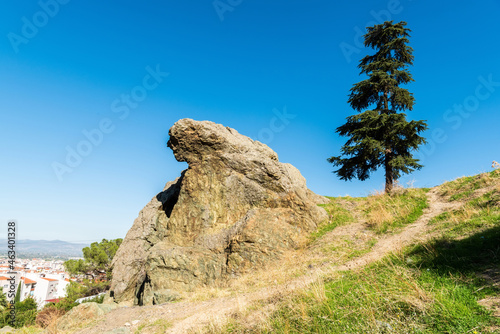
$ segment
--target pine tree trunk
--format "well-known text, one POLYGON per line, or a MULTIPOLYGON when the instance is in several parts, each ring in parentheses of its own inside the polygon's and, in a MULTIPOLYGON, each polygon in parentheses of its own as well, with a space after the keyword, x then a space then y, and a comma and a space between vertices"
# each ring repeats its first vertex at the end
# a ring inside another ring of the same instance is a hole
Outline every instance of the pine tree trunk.
POLYGON ((390 194, 393 188, 394 178, 392 166, 391 167, 390 162, 392 159, 392 153, 390 150, 386 150, 385 157, 385 192, 386 194, 390 194))

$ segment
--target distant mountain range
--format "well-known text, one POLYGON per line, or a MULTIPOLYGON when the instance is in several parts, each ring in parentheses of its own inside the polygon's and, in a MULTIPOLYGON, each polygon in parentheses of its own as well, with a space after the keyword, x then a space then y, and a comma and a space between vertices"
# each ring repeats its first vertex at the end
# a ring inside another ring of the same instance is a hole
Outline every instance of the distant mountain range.
MULTIPOLYGON (((39 258, 54 257, 66 258, 71 257, 83 257, 82 250, 85 247, 89 246, 89 244, 78 243, 74 243, 58 240, 31 240, 27 239, 25 240, 16 240, 16 254, 18 258, 22 258, 41 257, 39 258)), ((7 239, 0 239, 0 255, 7 255, 7 239)))

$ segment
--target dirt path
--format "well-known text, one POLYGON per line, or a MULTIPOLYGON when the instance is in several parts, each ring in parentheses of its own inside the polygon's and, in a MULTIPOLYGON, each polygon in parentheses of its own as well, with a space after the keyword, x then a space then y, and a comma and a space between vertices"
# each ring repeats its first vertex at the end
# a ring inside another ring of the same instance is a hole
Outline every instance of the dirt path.
MULTIPOLYGON (((288 294, 297 289, 307 287, 316 280, 319 276, 341 270, 351 270, 362 267, 406 246, 417 241, 422 241, 429 238, 429 221, 434 217, 446 211, 458 208, 461 203, 451 203, 443 200, 434 187, 428 194, 429 207, 425 210, 423 215, 414 223, 405 227, 399 234, 382 236, 369 252, 340 266, 334 266, 327 264, 315 268, 305 275, 281 285, 261 289, 255 292, 240 294, 234 297, 217 298, 201 302, 181 302, 154 306, 121 308, 108 313, 96 326, 77 332, 82 334, 103 333, 119 327, 124 327, 127 322, 131 323, 135 320, 139 320, 137 325, 127 326, 133 334, 140 324, 160 319, 173 325, 165 333, 191 333, 213 324, 222 323, 233 315, 242 313, 255 302, 267 300, 288 294)), ((363 223, 355 223, 347 226, 341 226, 330 233, 347 235, 361 232, 363 223)), ((141 333, 149 333, 147 325, 141 328, 141 333)), ((157 332, 151 327, 151 333, 157 332)))
POLYGON ((429 206, 424 212, 422 216, 414 223, 405 227, 401 233, 394 235, 389 235, 380 239, 370 252, 358 258, 352 260, 341 266, 337 267, 337 270, 348 270, 357 268, 366 265, 379 259, 392 252, 395 252, 412 243, 428 239, 429 221, 436 216, 444 212, 456 209, 462 204, 458 202, 446 202, 438 195, 436 187, 427 193, 429 206))

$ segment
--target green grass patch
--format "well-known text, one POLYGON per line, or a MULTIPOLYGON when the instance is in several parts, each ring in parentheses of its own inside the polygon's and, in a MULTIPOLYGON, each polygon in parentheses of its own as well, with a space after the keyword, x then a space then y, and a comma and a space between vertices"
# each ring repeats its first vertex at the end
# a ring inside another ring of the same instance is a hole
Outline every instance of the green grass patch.
POLYGON ((449 196, 450 201, 463 200, 468 198, 477 190, 491 185, 495 182, 497 182, 500 177, 500 168, 493 171, 472 176, 468 176, 462 177, 450 182, 444 183, 441 187, 441 194, 445 196, 449 196))
POLYGON ((452 212, 446 212, 432 219, 430 223, 435 226, 435 230, 440 231, 444 238, 452 239, 459 238, 464 238, 472 234, 477 234, 482 231, 495 226, 500 222, 500 190, 493 190, 479 197, 469 200, 459 209, 452 212))
POLYGON ((349 259, 356 258, 361 256, 370 252, 373 247, 377 242, 377 240, 376 239, 372 239, 365 242, 367 243, 363 245, 361 249, 356 249, 349 253, 348 256, 349 259))
POLYGON ((345 225, 356 221, 354 211, 358 211, 360 217, 364 217, 370 227, 374 229, 377 233, 383 233, 392 232, 406 225, 413 223, 423 214, 423 210, 428 207, 427 198, 426 193, 430 190, 423 188, 419 189, 413 188, 396 191, 392 194, 376 194, 364 198, 342 197, 328 197, 331 203, 320 205, 325 208, 329 216, 328 221, 320 225, 316 232, 312 233, 310 237, 312 242, 339 226, 345 225))
POLYGON ((45 332, 43 328, 36 327, 30 326, 32 327, 23 327, 19 329, 17 329, 15 333, 18 334, 40 334, 45 332))
POLYGON ((330 203, 326 204, 320 204, 319 206, 323 207, 327 211, 329 218, 325 223, 319 225, 317 231, 311 234, 310 236, 311 242, 319 238, 335 228, 335 227, 348 224, 354 222, 354 218, 350 211, 345 208, 336 201, 343 199, 339 198, 327 197, 330 199, 330 203))
POLYGON ((151 323, 147 324, 141 324, 135 332, 135 334, 138 334, 145 330, 148 330, 148 333, 152 333, 159 334, 165 333, 168 328, 172 327, 172 323, 164 319, 157 319, 157 320, 151 323))

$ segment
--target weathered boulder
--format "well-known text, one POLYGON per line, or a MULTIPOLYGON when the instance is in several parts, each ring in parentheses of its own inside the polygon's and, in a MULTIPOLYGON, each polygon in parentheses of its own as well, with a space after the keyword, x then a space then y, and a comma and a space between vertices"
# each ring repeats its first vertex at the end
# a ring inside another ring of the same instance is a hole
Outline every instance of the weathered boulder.
POLYGON ((87 323, 94 321, 101 316, 110 312, 119 307, 115 304, 99 304, 95 302, 88 302, 80 304, 72 309, 58 320, 57 327, 60 330, 68 330, 82 324, 87 323))
POLYGON ((328 201, 307 189, 305 180, 297 169, 289 164, 279 162, 277 154, 266 145, 242 135, 233 129, 212 122, 181 119, 170 129, 168 146, 172 149, 177 160, 187 162, 189 167, 174 181, 167 183, 165 187, 139 214, 113 259, 113 279, 111 285, 111 294, 117 303, 134 299, 134 304, 143 305, 157 304, 176 299, 179 291, 189 291, 198 286, 209 285, 242 272, 254 266, 261 265, 272 259, 278 259, 284 250, 300 247, 308 233, 315 229, 318 223, 327 218, 326 212, 316 204, 328 201))

